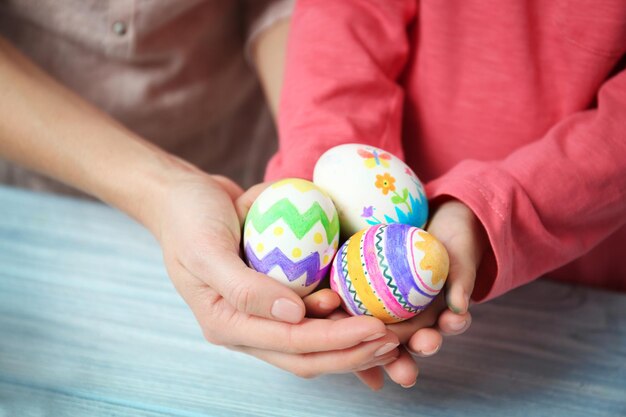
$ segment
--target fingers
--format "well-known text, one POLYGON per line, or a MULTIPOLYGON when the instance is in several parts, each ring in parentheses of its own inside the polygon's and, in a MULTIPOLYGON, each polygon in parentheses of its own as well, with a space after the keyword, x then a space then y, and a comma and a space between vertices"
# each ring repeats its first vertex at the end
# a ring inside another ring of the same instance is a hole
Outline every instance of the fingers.
POLYGON ((409 388, 415 385, 418 374, 418 368, 414 359, 405 348, 401 348, 398 358, 394 361, 383 367, 392 381, 400 385, 405 388, 409 388))
POLYGON ((330 289, 322 289, 307 296, 303 299, 306 309, 308 317, 316 317, 321 318, 326 317, 335 310, 341 306, 341 300, 338 294, 330 289))
POLYGON ((393 334, 389 334, 378 340, 361 344, 347 349, 332 351, 303 354, 290 354, 268 350, 245 347, 235 347, 234 349, 254 356, 282 369, 304 378, 312 378, 323 374, 351 372, 358 368, 366 366, 370 367, 384 365, 396 360, 399 354, 397 340, 393 334))
POLYGON ((460 251, 464 249, 453 245, 449 248, 450 258, 450 266, 449 275, 446 284, 446 299, 448 307, 455 313, 460 314, 468 313, 470 299, 474 286, 476 275, 476 271, 477 265, 472 262, 472 260, 462 255, 460 251))
POLYGON ((471 314, 468 312, 460 314, 456 314, 449 310, 445 310, 447 311, 442 312, 438 320, 438 326, 442 333, 446 335, 458 335, 464 333, 470 327, 472 320, 471 314))
MULTIPOLYGON (((173 281, 186 282, 201 281, 215 290, 238 310, 244 313, 291 323, 298 323, 304 317, 305 307, 300 297, 290 289, 265 275, 249 269, 239 256, 240 241, 240 226, 233 209, 233 203, 224 192, 203 184, 199 186, 191 184, 173 197, 179 197, 177 204, 206 208, 202 210, 193 211, 190 216, 186 211, 183 215, 177 211, 169 214, 168 230, 161 233, 164 242, 164 258, 169 274, 173 281)), ((231 184, 228 180, 217 177, 214 182, 222 181, 226 184, 231 184)))
POLYGON ((242 195, 244 191, 240 186, 233 181, 226 177, 219 175, 211 175, 211 178, 219 184, 223 190, 227 192, 231 199, 234 201, 242 195))
POLYGON ((241 224, 243 225, 248 212, 250 208, 256 199, 265 189, 271 185, 271 182, 265 182, 263 183, 257 184, 251 187, 241 195, 239 197, 235 202, 235 207, 241 224))
POLYGON ((418 315, 406 321, 394 324, 388 325, 388 328, 398 335, 399 338, 402 343, 407 343, 414 334, 417 331, 423 328, 430 327, 436 324, 440 313, 446 309, 445 298, 441 292, 426 309, 418 315))
POLYGON ((458 314, 462 314, 467 312, 469 307, 469 302, 474 286, 478 265, 474 256, 472 256, 471 240, 466 238, 466 235, 454 235, 450 236, 444 235, 442 242, 448 251, 450 262, 449 272, 445 286, 446 302, 449 309, 458 314))
POLYGON ((350 317, 336 320, 316 319, 306 319, 298 324, 288 324, 249 315, 237 311, 231 305, 207 285, 199 288, 180 288, 182 295, 194 313, 203 330, 206 339, 213 344, 230 346, 239 345, 290 353, 306 353, 345 349, 366 342, 377 340, 388 335, 398 344, 397 336, 386 329, 384 323, 372 317, 350 317))
POLYGON ((239 320, 238 327, 229 326, 228 345, 237 345, 252 346, 281 352, 298 353, 317 352, 350 348, 363 342, 378 340, 387 335, 392 335, 395 345, 400 344, 393 332, 387 332, 383 323, 374 318, 361 316, 337 320, 315 319, 305 319, 300 324, 294 325, 270 321, 254 317, 249 317, 243 320, 239 320))
POLYGON ((381 389, 384 384, 384 376, 381 367, 382 365, 392 381, 400 385, 405 388, 409 388, 415 385, 418 374, 418 370, 416 362, 404 348, 400 348, 398 357, 387 364, 375 366, 375 367, 359 371, 354 374, 367 386, 374 391, 381 389))
POLYGON ((432 356, 440 350, 443 339, 441 333, 435 329, 431 328, 424 328, 415 332, 411 337, 406 345, 411 352, 419 356, 424 357, 432 356))
POLYGON ((443 203, 433 216, 427 230, 438 238, 447 249, 450 261, 449 274, 446 283, 447 304, 452 311, 458 314, 462 314, 468 312, 470 296, 473 290, 476 277, 476 272, 480 264, 485 249, 488 245, 484 230, 471 210, 464 203, 454 200, 443 203))
MULTIPOLYGON (((397 336, 386 329, 385 325, 378 319, 366 316, 348 317, 338 311, 335 320, 317 319, 306 319, 297 324, 290 324, 262 318, 243 313, 237 310, 214 290, 200 281, 190 276, 185 279, 174 279, 178 290, 192 310, 201 326, 206 339, 213 344, 230 346, 239 345, 291 353, 306 353, 344 349, 352 347, 364 342, 373 341, 389 335, 398 343, 397 336)), ((172 274, 178 277, 187 273, 184 268, 180 267, 172 274)))
POLYGON ((376 366, 362 371, 355 372, 355 374, 359 379, 362 382, 373 391, 377 391, 381 389, 384 385, 384 375, 383 370, 380 366, 376 366))
POLYGON ((200 264, 192 266, 195 278, 200 279, 217 292, 230 304, 240 312, 260 317, 291 323, 299 323, 305 316, 305 307, 301 298, 292 290, 267 276, 257 272, 246 266, 237 254, 224 250, 205 254, 205 258, 201 260, 200 264))

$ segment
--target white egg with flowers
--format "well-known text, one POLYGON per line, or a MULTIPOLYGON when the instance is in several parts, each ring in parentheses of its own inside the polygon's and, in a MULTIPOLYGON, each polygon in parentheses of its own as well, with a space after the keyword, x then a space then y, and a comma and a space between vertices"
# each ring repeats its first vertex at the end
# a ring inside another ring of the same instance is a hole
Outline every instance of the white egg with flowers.
POLYGON ((315 166, 313 178, 313 182, 330 195, 339 214, 342 236, 347 237, 371 225, 400 223, 422 228, 428 219, 428 204, 422 183, 411 169, 401 160, 390 153, 376 147, 360 144, 345 144, 331 148, 320 157, 315 166))

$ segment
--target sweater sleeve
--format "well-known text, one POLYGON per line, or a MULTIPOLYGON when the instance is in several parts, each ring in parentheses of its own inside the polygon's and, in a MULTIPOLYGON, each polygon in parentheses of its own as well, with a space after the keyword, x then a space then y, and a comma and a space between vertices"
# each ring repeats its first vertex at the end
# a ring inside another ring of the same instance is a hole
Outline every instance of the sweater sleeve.
POLYGON ((328 148, 344 143, 359 142, 381 147, 402 158, 401 131, 403 92, 397 81, 407 61, 409 49, 407 30, 415 15, 415 0, 298 0, 291 25, 285 75, 278 118, 279 150, 269 163, 266 179, 271 180, 289 176, 311 178, 315 162, 328 148))
POLYGON ((492 248, 479 272, 473 298, 478 301, 489 299, 528 282, 581 256, 626 223, 626 70, 607 80, 598 92, 596 108, 575 114, 556 125, 542 138, 518 150, 502 161, 484 162, 467 160, 460 163, 450 171, 427 185, 427 193, 432 199, 442 196, 451 196, 462 201, 472 209, 486 229, 492 248))

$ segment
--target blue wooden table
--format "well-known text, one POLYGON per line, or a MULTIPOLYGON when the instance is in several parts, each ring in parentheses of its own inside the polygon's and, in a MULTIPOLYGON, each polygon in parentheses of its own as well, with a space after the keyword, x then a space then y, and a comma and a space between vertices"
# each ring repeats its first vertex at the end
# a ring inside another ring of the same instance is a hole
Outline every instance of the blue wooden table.
POLYGON ((389 383, 380 393, 372 393, 350 375, 328 376, 305 381, 244 355, 206 344, 188 308, 175 292, 164 270, 158 245, 145 230, 117 211, 100 204, 0 187, 0 417, 12 416, 378 416, 626 416, 626 295, 540 281, 489 303, 474 307, 474 327, 465 335, 447 339, 437 357, 420 361, 421 374, 415 387, 407 390, 389 383))

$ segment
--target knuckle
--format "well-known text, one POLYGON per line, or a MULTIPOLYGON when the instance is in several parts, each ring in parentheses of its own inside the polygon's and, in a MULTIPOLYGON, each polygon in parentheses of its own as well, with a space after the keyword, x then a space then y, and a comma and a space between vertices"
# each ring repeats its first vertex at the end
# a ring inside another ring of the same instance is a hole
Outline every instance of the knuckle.
POLYGON ((246 312, 251 311, 254 305, 254 298, 253 290, 249 287, 245 285, 241 284, 233 284, 229 292, 228 297, 231 303, 237 310, 246 312))
POLYGON ((226 338, 223 337, 222 332, 212 326, 203 326, 203 336, 205 340, 211 344, 218 346, 225 346, 228 344, 226 338))
POLYGON ((185 250, 179 255, 178 260, 179 265, 191 275, 197 277, 201 277, 210 274, 210 265, 208 261, 208 256, 205 254, 203 249, 199 247, 195 247, 190 250, 185 250))
POLYGON ((347 369, 356 369, 365 367, 366 370, 367 368, 368 362, 367 358, 366 358, 354 356, 352 357, 346 358, 343 362, 344 367, 347 369))
POLYGON ((305 352, 299 344, 295 342, 298 338, 294 334, 294 327, 288 324, 285 332, 285 336, 281 344, 281 348, 284 352, 288 352, 292 354, 304 354, 305 352))

